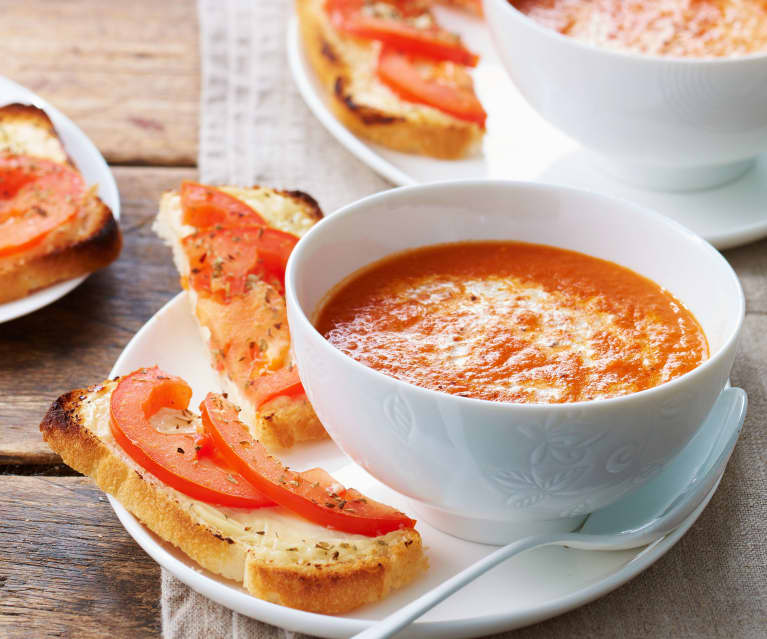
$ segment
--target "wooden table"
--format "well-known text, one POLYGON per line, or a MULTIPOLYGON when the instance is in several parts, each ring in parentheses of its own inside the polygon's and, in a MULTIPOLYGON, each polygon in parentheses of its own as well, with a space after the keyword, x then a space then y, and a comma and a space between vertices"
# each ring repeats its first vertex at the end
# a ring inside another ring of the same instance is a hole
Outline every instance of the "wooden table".
MULTIPOLYGON (((128 340, 180 288, 168 251, 150 230, 159 193, 196 174, 199 77, 195 5, 191 1, 106 3, 95 0, 71 0, 66 3, 0 0, 0 72, 32 89, 64 111, 93 139, 113 168, 121 194, 124 250, 118 261, 51 306, 0 327, 0 493, 0 637, 153 637, 159 635, 160 570, 126 534, 100 491, 63 465, 42 441, 37 427, 49 403, 63 392, 104 378, 128 340)), ((767 333, 767 240, 725 253, 740 275, 750 300, 746 329, 752 340, 767 333)), ((763 411, 765 402, 753 356, 743 351, 733 374, 733 381, 744 388, 763 411)), ((718 495, 705 515, 715 517, 718 495)), ((610 596, 594 606, 611 606, 610 596)), ((694 544, 695 528, 687 538, 694 544)))
POLYGON ((0 637, 157 637, 160 630, 160 569, 126 534, 102 493, 89 481, 66 468, 42 441, 37 426, 49 403, 62 392, 104 378, 130 338, 180 287, 169 253, 150 229, 160 193, 196 175, 199 87, 196 5, 192 1, 109 3, 93 0, 59 2, 0 0, 0 72, 34 91, 66 113, 93 140, 112 167, 121 195, 124 248, 118 261, 51 306, 0 326, 0 582, 0 637))

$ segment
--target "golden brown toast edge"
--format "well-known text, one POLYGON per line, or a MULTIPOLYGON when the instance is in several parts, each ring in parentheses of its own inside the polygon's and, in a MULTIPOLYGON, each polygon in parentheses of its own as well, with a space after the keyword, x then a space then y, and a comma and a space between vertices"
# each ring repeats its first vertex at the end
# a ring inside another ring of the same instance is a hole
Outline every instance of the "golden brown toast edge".
POLYGON ((324 614, 340 614, 383 598, 391 591, 407 584, 427 568, 420 536, 413 528, 389 533, 385 554, 337 565, 307 564, 278 564, 258 558, 247 551, 247 546, 193 520, 172 497, 159 490, 111 451, 83 422, 79 409, 90 393, 111 392, 117 379, 64 394, 52 403, 40 425, 43 440, 72 468, 91 477, 100 489, 112 495, 130 512, 157 535, 180 549, 205 569, 233 579, 244 557, 244 587, 254 596, 283 606, 324 614))
MULTIPOLYGON (((26 123, 44 131, 51 138, 57 141, 60 152, 65 159, 65 163, 74 168, 74 165, 65 148, 48 114, 43 110, 31 104, 11 103, 0 107, 0 131, 6 126, 18 123, 26 123)), ((3 142, 0 137, 0 153, 3 149, 3 142)))
MULTIPOLYGON (((324 214, 316 199, 306 192, 299 190, 293 190, 271 189, 272 191, 295 201, 296 205, 304 209, 305 214, 316 223, 324 217, 324 214)), ((256 184, 252 188, 259 188, 256 184)))

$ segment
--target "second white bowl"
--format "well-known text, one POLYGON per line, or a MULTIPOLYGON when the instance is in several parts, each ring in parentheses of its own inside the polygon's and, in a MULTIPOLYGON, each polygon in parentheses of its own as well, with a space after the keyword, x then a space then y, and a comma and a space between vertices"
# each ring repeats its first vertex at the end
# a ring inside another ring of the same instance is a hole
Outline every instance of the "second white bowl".
POLYGON ((505 68, 524 97, 547 120, 600 156, 598 162, 610 173, 636 185, 667 190, 683 190, 713 186, 738 177, 751 166, 756 155, 767 149, 767 54, 753 54, 736 58, 688 59, 619 52, 587 44, 542 26, 517 10, 506 0, 483 0, 487 22, 505 68))

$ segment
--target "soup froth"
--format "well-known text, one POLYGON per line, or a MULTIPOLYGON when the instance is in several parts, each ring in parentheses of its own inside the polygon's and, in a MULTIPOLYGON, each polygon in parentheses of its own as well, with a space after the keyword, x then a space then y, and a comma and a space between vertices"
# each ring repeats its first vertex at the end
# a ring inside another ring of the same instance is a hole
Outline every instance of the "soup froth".
POLYGON ((419 248, 390 256, 353 274, 331 292, 317 314, 316 328, 337 348, 358 361, 395 378, 430 389, 480 399, 510 402, 563 403, 619 396, 656 386, 692 370, 708 357, 708 344, 700 325, 682 303, 651 280, 617 264, 572 251, 547 246, 513 242, 466 242, 419 248))

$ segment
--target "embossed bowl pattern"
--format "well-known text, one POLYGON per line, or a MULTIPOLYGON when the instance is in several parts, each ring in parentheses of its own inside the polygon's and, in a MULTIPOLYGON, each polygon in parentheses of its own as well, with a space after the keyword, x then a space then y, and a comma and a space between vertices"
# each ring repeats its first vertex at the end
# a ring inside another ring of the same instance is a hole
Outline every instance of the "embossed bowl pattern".
POLYGON ((289 261, 286 278, 289 321, 296 360, 307 394, 323 424, 342 449, 380 481, 415 500, 419 514, 447 531, 483 542, 503 540, 512 528, 543 530, 571 526, 577 517, 608 504, 651 477, 690 440, 728 379, 744 312, 742 289, 732 269, 715 249, 673 221, 629 203, 588 192, 556 186, 508 182, 478 181, 407 187, 374 195, 342 209, 318 224, 299 242, 289 261), (690 373, 655 388, 615 399, 556 405, 500 403, 459 397, 410 385, 364 366, 328 344, 310 322, 323 297, 334 285, 359 268, 396 251, 435 243, 483 239, 506 239, 547 244, 575 250, 620 263, 658 282, 685 303, 698 318, 710 342, 711 359, 690 373))

